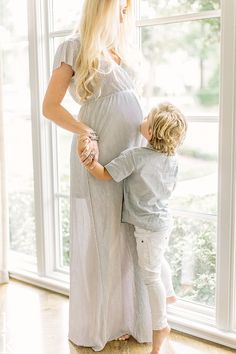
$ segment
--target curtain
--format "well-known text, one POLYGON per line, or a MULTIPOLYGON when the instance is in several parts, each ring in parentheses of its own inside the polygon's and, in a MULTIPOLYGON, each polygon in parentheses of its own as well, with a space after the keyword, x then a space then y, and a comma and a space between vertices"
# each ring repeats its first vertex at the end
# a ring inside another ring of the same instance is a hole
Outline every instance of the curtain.
POLYGON ((8 227, 8 209, 7 203, 6 180, 6 176, 4 146, 4 131, 2 101, 2 66, 1 47, 0 49, 0 283, 9 283, 9 277, 7 264, 8 254, 8 234, 9 236, 8 227))

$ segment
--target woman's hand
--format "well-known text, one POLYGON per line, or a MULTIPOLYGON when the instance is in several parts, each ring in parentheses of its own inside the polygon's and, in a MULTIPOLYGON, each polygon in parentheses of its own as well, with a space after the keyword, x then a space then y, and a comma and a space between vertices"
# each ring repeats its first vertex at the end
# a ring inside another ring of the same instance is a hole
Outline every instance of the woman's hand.
POLYGON ((81 134, 78 139, 77 144, 77 152, 79 156, 81 164, 85 167, 91 169, 93 169, 95 165, 96 161, 98 161, 99 152, 98 148, 98 144, 96 140, 91 140, 87 134, 81 134))

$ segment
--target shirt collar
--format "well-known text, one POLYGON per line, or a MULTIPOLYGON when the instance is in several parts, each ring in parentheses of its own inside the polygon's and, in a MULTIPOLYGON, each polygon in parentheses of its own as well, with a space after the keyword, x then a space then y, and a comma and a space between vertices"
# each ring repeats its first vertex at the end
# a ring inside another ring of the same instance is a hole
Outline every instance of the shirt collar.
POLYGON ((146 147, 151 149, 154 150, 155 150, 152 145, 148 142, 147 143, 146 147))

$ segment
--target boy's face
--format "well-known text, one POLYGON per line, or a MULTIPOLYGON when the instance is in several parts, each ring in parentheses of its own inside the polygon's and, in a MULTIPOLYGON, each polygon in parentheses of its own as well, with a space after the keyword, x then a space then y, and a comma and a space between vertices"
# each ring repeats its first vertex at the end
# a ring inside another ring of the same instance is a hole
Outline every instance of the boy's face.
POLYGON ((140 125, 140 131, 143 136, 149 141, 150 140, 152 136, 152 131, 150 127, 149 129, 149 117, 147 116, 140 125))

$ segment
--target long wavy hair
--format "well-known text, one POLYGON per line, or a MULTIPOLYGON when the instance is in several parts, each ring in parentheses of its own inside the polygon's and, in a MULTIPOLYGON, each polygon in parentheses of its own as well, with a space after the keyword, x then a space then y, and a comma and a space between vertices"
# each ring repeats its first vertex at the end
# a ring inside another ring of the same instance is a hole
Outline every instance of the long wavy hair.
POLYGON ((95 87, 98 88, 99 84, 99 75, 109 73, 112 69, 114 62, 109 52, 111 50, 117 54, 126 65, 133 67, 135 60, 135 51, 133 43, 134 33, 135 28, 134 23, 132 4, 132 0, 127 0, 127 8, 123 23, 120 20, 120 0, 84 0, 80 24, 74 28, 73 35, 78 35, 80 39, 80 48, 75 65, 75 80, 76 92, 82 101, 86 101, 94 92, 95 87), (109 70, 105 73, 100 66, 100 62, 102 55, 108 63, 109 70))

